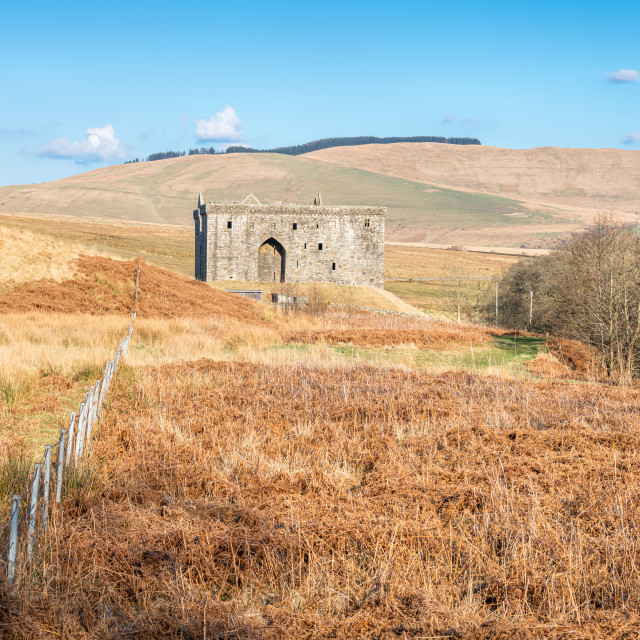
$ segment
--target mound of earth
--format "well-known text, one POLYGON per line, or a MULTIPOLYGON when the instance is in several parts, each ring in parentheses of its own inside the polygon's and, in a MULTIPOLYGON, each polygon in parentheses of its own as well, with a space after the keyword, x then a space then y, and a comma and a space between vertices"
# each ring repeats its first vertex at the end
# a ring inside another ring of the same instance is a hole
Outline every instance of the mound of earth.
POLYGON ((19 284, 0 296, 0 313, 40 311, 55 313, 84 313, 94 315, 129 313, 135 304, 135 280, 137 269, 141 264, 141 273, 139 281, 139 296, 136 307, 139 317, 226 317, 252 323, 259 322, 257 304, 245 298, 215 289, 206 284, 146 264, 143 260, 119 261, 107 258, 82 256, 74 261, 77 275, 73 278, 59 282, 47 280, 19 284))

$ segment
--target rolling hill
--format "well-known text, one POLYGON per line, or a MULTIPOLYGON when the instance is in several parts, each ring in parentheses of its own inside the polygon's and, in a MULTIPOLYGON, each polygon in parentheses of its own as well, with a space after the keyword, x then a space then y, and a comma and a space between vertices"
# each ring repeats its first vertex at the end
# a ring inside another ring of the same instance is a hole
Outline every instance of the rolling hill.
POLYGON ((636 220, 635 212, 640 210, 640 196, 634 188, 640 181, 640 152, 556 149, 510 150, 489 147, 401 143, 328 149, 301 156, 273 154, 238 154, 194 156, 158 161, 111 166, 45 184, 0 187, 0 213, 34 213, 191 226, 191 213, 200 190, 208 200, 240 199, 252 191, 261 201, 309 201, 320 191, 326 204, 374 204, 388 207, 387 239, 394 241, 511 246, 581 228, 602 208, 619 212, 626 219, 636 220))
POLYGON ((467 146, 421 143, 417 144, 395 144, 392 154, 382 145, 368 145, 359 147, 326 149, 310 153, 306 157, 326 162, 332 166, 353 167, 382 174, 455 189, 459 189, 563 207, 612 210, 624 214, 640 214, 640 152, 615 149, 584 149, 548 147, 528 149, 507 149, 485 146, 467 146))

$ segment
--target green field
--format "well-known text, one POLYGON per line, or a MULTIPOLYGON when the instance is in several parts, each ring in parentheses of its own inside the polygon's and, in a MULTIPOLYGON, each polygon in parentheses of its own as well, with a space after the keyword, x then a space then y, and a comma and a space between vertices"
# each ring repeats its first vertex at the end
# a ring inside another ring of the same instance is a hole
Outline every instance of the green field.
MULTIPOLYGON (((526 363, 534 359, 539 352, 546 350, 544 338, 530 337, 494 336, 489 344, 475 345, 471 343, 465 348, 460 348, 443 350, 423 349, 406 346, 400 346, 380 348, 371 348, 347 345, 334 345, 330 348, 345 357, 367 361, 384 361, 404 364, 429 371, 454 369, 467 371, 480 372, 490 369, 499 368, 502 372, 514 375, 522 374, 531 375, 525 368, 526 363)), ((282 348, 310 349, 309 345, 286 345, 282 348)))

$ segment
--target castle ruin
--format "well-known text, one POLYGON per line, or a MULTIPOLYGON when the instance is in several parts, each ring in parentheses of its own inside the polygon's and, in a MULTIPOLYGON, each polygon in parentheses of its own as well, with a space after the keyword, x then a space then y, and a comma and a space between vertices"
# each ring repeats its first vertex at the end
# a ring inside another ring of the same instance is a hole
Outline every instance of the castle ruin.
POLYGON ((195 278, 202 281, 229 280, 300 283, 314 281, 348 285, 364 285, 383 287, 385 207, 323 206, 319 195, 312 204, 262 204, 252 194, 241 202, 213 202, 205 204, 200 193, 197 209, 193 213, 195 224, 195 278))

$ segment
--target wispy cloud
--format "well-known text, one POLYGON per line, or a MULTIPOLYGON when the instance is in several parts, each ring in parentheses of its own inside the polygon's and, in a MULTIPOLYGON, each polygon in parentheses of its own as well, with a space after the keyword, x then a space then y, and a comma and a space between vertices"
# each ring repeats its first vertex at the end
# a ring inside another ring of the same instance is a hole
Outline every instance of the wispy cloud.
POLYGON ((461 119, 457 119, 453 114, 449 113, 443 117, 442 124, 452 124, 456 123, 469 124, 477 124, 478 122, 476 119, 467 117, 461 119))
POLYGON ((149 136, 150 134, 154 132, 154 127, 151 127, 139 135, 138 140, 146 140, 149 136))
POLYGON ((226 105, 222 110, 208 119, 200 119, 195 121, 195 134, 199 141, 235 142, 244 140, 244 135, 241 129, 242 125, 242 121, 231 106, 226 105))
POLYGON ((637 70, 633 69, 621 69, 615 72, 607 74, 608 82, 617 83, 625 83, 640 82, 640 74, 637 70))
POLYGON ((59 138, 42 147, 36 154, 42 157, 61 159, 72 159, 81 164, 102 162, 110 160, 123 159, 128 155, 130 146, 116 138, 114 128, 110 123, 102 127, 86 128, 87 139, 79 141, 70 141, 67 137, 59 138))
POLYGON ((632 133, 627 133, 623 134, 623 144, 628 145, 640 145, 640 131, 632 133))
POLYGON ((17 127, 14 128, 10 127, 0 127, 0 134, 7 135, 31 135, 35 133, 33 130, 25 128, 17 127))

